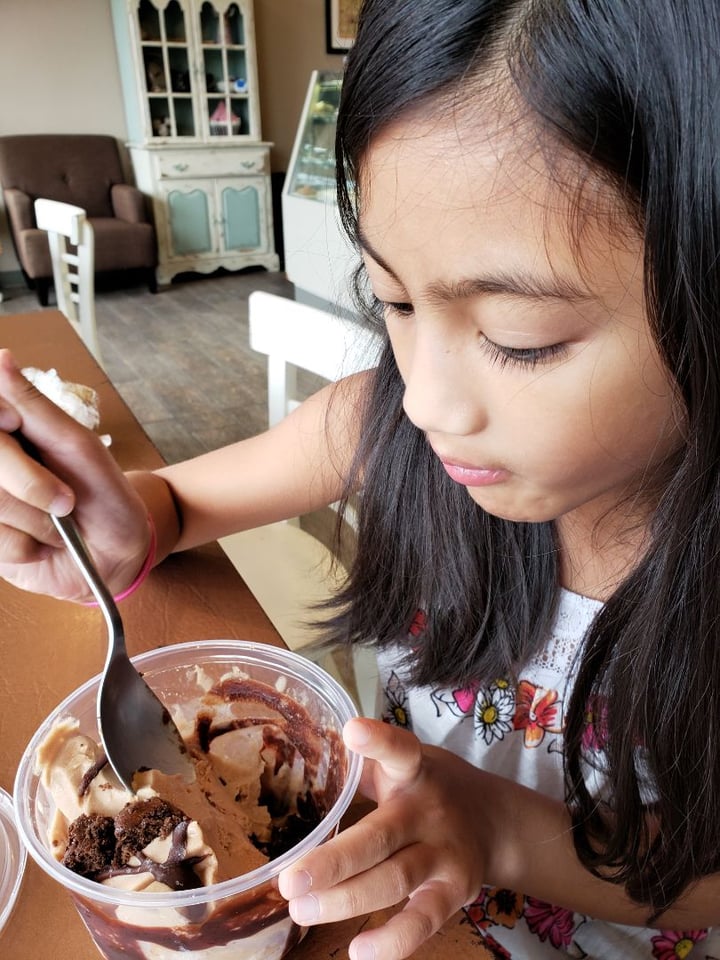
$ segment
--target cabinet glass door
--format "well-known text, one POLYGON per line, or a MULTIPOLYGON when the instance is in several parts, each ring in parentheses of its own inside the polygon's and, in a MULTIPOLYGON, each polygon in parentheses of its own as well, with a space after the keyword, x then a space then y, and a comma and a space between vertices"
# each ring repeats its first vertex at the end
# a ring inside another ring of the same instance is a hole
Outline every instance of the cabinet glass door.
POLYGON ((191 183, 184 185, 178 183, 168 190, 166 196, 170 247, 173 256, 179 256, 214 252, 211 232, 211 201, 206 191, 191 183))
POLYGON ((203 123, 205 137, 232 136, 252 136, 249 91, 251 80, 249 76, 245 21, 240 4, 206 0, 199 7, 199 33, 204 83, 203 123))
POLYGON ((261 226, 260 193, 257 184, 251 182, 246 185, 238 186, 237 182, 233 185, 220 185, 221 206, 223 219, 223 236, 225 249, 237 251, 260 249, 263 245, 261 226))
POLYGON ((197 125, 193 104, 193 78, 186 11, 181 0, 170 0, 164 4, 161 0, 140 0, 137 14, 144 85, 144 97, 151 138, 156 139, 172 139, 180 137, 196 137, 197 125))

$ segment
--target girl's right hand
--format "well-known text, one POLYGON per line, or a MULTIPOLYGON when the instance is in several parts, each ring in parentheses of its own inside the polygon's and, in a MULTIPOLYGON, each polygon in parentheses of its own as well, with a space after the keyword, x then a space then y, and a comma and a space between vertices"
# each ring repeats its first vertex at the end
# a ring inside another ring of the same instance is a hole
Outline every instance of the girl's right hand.
POLYGON ((79 601, 91 599, 88 589, 48 515, 67 515, 71 510, 101 574, 114 594, 130 585, 147 555, 150 537, 145 506, 99 438, 46 398, 23 376, 8 350, 0 350, 0 576, 21 589, 79 601), (36 448, 43 462, 43 466, 24 453, 13 433, 19 430, 36 448))

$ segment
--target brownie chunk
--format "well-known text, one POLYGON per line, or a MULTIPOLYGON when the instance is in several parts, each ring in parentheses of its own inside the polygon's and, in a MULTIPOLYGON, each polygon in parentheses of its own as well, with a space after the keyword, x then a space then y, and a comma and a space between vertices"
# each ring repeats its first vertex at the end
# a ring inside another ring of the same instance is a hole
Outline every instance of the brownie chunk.
POLYGON ((71 823, 69 828, 67 849, 63 858, 63 865, 81 875, 92 879, 97 873, 111 865, 114 861, 116 844, 113 818, 94 814, 82 814, 71 823))
POLYGON ((157 837, 164 838, 171 834, 178 824, 188 819, 177 807, 158 797, 152 797, 148 799, 131 801, 115 817, 114 826, 115 862, 117 866, 125 865, 130 858, 136 855, 157 837))

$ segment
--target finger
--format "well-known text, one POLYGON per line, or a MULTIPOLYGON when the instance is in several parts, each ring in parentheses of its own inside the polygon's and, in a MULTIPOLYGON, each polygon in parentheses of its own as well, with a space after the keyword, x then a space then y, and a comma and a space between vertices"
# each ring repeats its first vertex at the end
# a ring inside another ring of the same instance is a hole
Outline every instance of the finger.
POLYGON ((385 861, 399 850, 415 841, 416 827, 411 818, 403 815, 403 802, 390 800, 381 808, 376 809, 361 820, 314 850, 282 872, 278 879, 280 893, 287 899, 295 898, 309 892, 326 890, 385 861))
MULTIPOLYGON (((94 432, 83 426, 41 393, 24 377, 8 350, 0 350, 0 395, 18 411, 22 419, 21 428, 23 434, 37 449, 44 466, 51 472, 45 476, 43 482, 55 483, 58 497, 70 493, 73 506, 76 500, 81 506, 89 500, 96 500, 98 490, 102 489, 106 506, 110 506, 117 497, 125 507, 127 501, 128 485, 122 470, 94 432)), ((64 510, 52 509, 59 514, 69 512, 70 507, 64 510)))
POLYGON ((405 899, 432 874, 435 864, 435 852, 427 845, 414 844, 400 850, 371 869, 326 890, 317 890, 313 887, 309 894, 289 900, 289 910, 293 920, 302 925, 338 921, 396 905, 405 899))
POLYGON ((27 563, 46 555, 45 547, 59 548, 63 546, 63 541, 50 516, 46 511, 40 510, 18 501, 5 491, 0 490, 0 555, 3 561, 13 563, 27 563))
POLYGON ((41 454, 55 446, 61 446, 71 438, 76 440, 85 430, 68 413, 38 390, 23 374, 9 351, 5 349, 0 349, 0 394, 4 403, 11 406, 22 421, 19 426, 25 436, 36 445, 41 454))
POLYGON ((3 478, 5 497, 49 513, 64 515, 70 512, 74 503, 74 495, 72 489, 65 484, 45 467, 26 455, 15 438, 11 435, 0 431, 0 474, 3 478))
POLYGON ((8 403, 0 396, 0 430, 10 433, 19 429, 22 421, 19 413, 16 408, 8 403))
MULTIPOLYGON (((2 560, 0 564, 0 577, 11 576, 15 565, 33 563, 44 559, 51 555, 54 550, 60 548, 60 544, 56 543, 52 544, 32 536, 22 531, 0 523, 0 556, 2 560)), ((59 535, 55 532, 53 537, 59 539, 59 535)))
POLYGON ((353 939, 349 947, 350 960, 365 960, 371 956, 374 960, 403 960, 411 955, 463 906, 453 894, 451 886, 439 881, 427 884, 413 894, 404 908, 381 927, 363 932, 353 939))
POLYGON ((348 747, 368 759, 376 761, 382 768, 382 773, 391 783, 404 784, 411 782, 420 772, 422 761, 422 747, 416 736, 409 731, 380 721, 366 718, 356 718, 349 721, 344 727, 343 734, 344 741, 348 747))

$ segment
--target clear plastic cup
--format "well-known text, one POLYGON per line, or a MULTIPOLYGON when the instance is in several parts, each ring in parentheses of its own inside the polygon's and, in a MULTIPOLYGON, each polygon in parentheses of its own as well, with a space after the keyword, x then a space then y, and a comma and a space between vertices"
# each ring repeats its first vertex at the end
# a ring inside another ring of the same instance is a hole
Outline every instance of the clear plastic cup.
POLYGON ((19 833, 32 858, 68 891, 102 955, 109 960, 128 957, 140 960, 176 960, 180 955, 209 960, 279 960, 301 939, 303 932, 289 917, 286 903, 277 890, 276 877, 283 868, 335 834, 341 819, 358 787, 362 759, 344 748, 340 734, 345 722, 357 714, 352 700, 339 684, 315 663, 283 649, 241 641, 221 640, 182 644, 161 648, 132 659, 166 705, 183 704, 200 697, 204 691, 197 668, 214 682, 234 668, 250 679, 271 685, 301 705, 316 726, 313 734, 324 743, 319 787, 325 790, 325 817, 301 842, 266 865, 231 880, 198 889, 158 893, 122 891, 81 877, 58 862, 48 850, 47 831, 55 806, 34 769, 36 751, 57 718, 69 715, 79 719, 81 731, 97 740, 96 699, 99 676, 91 679, 68 697, 46 719, 27 746, 19 766, 14 787, 14 802, 19 833))
POLYGON ((19 838, 15 822, 11 797, 0 788, 0 933, 9 918, 15 904, 22 880, 27 856, 26 851, 19 838))

